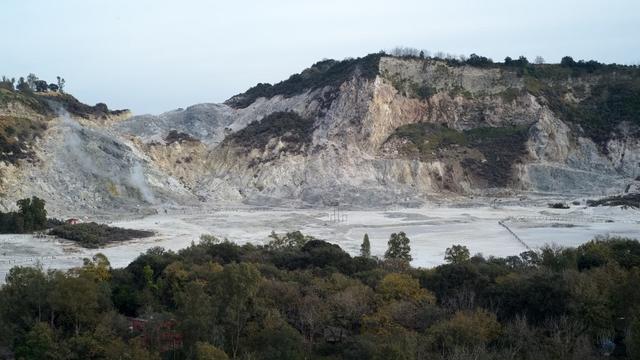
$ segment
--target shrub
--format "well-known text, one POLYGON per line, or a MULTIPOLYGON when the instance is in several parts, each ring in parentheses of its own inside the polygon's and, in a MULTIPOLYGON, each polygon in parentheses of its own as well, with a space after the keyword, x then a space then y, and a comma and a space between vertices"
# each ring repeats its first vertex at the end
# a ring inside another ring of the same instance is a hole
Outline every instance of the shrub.
POLYGON ((587 205, 594 207, 597 206, 627 206, 635 208, 640 208, 640 193, 629 193, 631 194, 617 195, 603 198, 595 200, 587 200, 587 205))
POLYGON ((570 207, 570 206, 564 203, 560 202, 556 203, 549 203, 548 206, 549 208, 558 209, 569 209, 570 207))
POLYGON ((226 101, 225 103, 235 108, 246 108, 261 97, 270 98, 277 95, 281 95, 288 97, 310 90, 321 88, 328 86, 336 88, 356 74, 362 78, 373 79, 378 73, 378 67, 381 54, 371 54, 362 58, 352 59, 347 59, 342 61, 328 60, 324 60, 317 63, 299 74, 294 74, 286 80, 273 85, 270 84, 260 83, 246 91, 245 93, 239 94, 226 101))
POLYGON ((459 346, 471 348, 475 346, 483 346, 496 339, 501 334, 501 327, 496 318, 495 314, 490 313, 482 309, 468 312, 456 312, 450 320, 439 323, 430 328, 428 332, 437 348, 445 352, 448 352, 459 346))
POLYGON ((275 112, 268 115, 259 121, 254 121, 241 130, 226 137, 224 141, 225 144, 233 143, 251 149, 264 149, 267 144, 274 138, 279 138, 287 144, 283 150, 295 153, 301 151, 304 145, 311 142, 313 130, 313 120, 302 117, 293 111, 287 112, 275 112))
POLYGON ((115 227, 111 227, 107 225, 90 222, 91 223, 69 224, 65 224, 51 229, 50 234, 69 240, 76 242, 83 247, 92 248, 97 248, 113 242, 120 242, 138 238, 143 238, 153 236, 154 232, 148 231, 127 229, 115 227))

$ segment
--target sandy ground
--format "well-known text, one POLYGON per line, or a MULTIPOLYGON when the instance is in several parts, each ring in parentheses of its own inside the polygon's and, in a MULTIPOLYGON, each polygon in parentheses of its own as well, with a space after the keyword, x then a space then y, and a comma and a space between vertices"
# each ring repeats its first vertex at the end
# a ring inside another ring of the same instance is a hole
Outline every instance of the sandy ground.
POLYGON ((344 211, 340 213, 340 221, 336 221, 332 210, 255 209, 245 208, 220 210, 206 209, 173 209, 159 214, 126 221, 114 221, 112 225, 128 228, 156 231, 156 236, 115 245, 96 250, 80 248, 67 241, 50 237, 36 238, 30 235, 0 235, 0 281, 4 281, 5 276, 11 267, 41 265, 46 269, 67 269, 82 264, 82 259, 99 252, 105 253, 114 267, 124 267, 141 253, 152 247, 158 246, 172 250, 178 250, 187 246, 205 232, 239 243, 264 243, 273 229, 277 232, 300 230, 307 234, 336 243, 351 254, 357 254, 364 233, 369 233, 373 255, 383 256, 389 236, 392 232, 405 231, 410 239, 414 266, 429 267, 443 263, 444 250, 453 244, 465 245, 474 253, 497 256, 516 255, 526 250, 525 246, 497 222, 502 221, 530 247, 535 249, 548 244, 575 246, 590 240, 597 235, 625 236, 640 239, 640 211, 634 209, 573 207, 567 210, 550 209, 545 206, 475 206, 461 207, 442 205, 434 205, 416 209, 408 209, 365 211, 344 211))

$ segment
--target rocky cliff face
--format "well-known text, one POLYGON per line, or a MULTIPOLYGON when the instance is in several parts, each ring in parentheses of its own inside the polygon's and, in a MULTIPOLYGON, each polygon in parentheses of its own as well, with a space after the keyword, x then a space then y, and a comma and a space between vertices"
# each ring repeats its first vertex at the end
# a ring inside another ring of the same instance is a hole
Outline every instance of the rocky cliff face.
MULTIPOLYGON (((47 130, 35 140, 35 163, 5 164, 3 179, 5 191, 23 194, 25 189, 64 204, 72 199, 98 207, 149 205, 171 202, 207 201, 297 205, 342 204, 374 206, 392 203, 418 204, 431 195, 436 196, 532 192, 595 195, 619 192, 640 181, 640 77, 638 69, 604 65, 588 71, 552 65, 519 66, 495 65, 474 66, 432 59, 402 58, 371 55, 364 58, 341 61, 324 61, 276 85, 261 84, 221 104, 202 104, 154 116, 139 116, 117 121, 98 121, 77 115, 50 120, 47 130), (25 175, 34 180, 37 186, 23 186, 25 175)), ((15 116, 23 109, 13 105, 2 110, 15 116)), ((36 115, 20 115, 35 120, 36 115)))
POLYGON ((74 213, 78 215, 108 213, 116 209, 127 211, 140 211, 146 206, 156 204, 168 199, 175 201, 195 198, 179 181, 157 168, 149 157, 128 139, 111 130, 114 125, 131 116, 128 111, 110 111, 103 105, 87 106, 67 95, 41 94, 25 94, 1 90, 0 107, 0 127, 4 133, 15 133, 15 137, 3 137, 0 142, 3 148, 3 160, 0 164, 0 205, 3 211, 13 208, 16 200, 24 197, 37 196, 48 201, 48 208, 53 215, 74 213), (11 148, 12 144, 20 144, 19 148, 11 148))
MULTIPOLYGON (((276 111, 293 111, 304 119, 314 119, 307 130, 312 136, 297 139, 305 146, 291 146, 296 138, 261 134, 268 137, 257 146, 227 140, 211 150, 210 177, 225 180, 225 191, 237 189, 237 197, 258 202, 292 199, 313 204, 339 201, 350 204, 373 205, 391 202, 421 202, 425 195, 478 194, 530 191, 549 193, 599 194, 619 191, 639 176, 638 112, 632 111, 631 117, 606 120, 612 123, 602 129, 606 134, 593 135, 579 117, 567 117, 562 110, 582 106, 610 76, 633 79, 630 98, 638 100, 637 72, 619 74, 593 73, 574 75, 555 74, 536 77, 519 74, 520 70, 501 67, 481 68, 448 64, 442 61, 381 57, 374 76, 361 76, 357 67, 340 85, 311 88, 303 93, 259 98, 242 108, 232 99, 229 103, 239 119, 247 114, 267 118, 276 111)), ((202 183, 196 190, 206 193, 212 190, 202 183)), ((245 132, 243 136, 257 137, 256 132, 245 132)), ((259 128, 261 124, 249 124, 246 129, 259 128)), ((550 64, 551 71, 564 71, 550 64)), ((594 116, 584 111, 584 117, 594 116)))

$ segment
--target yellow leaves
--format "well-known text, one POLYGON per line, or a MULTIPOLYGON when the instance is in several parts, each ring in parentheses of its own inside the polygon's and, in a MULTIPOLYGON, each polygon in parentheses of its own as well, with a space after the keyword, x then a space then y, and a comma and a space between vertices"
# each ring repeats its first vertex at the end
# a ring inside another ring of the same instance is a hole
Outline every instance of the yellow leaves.
POLYGON ((106 281, 110 280, 111 276, 111 270, 110 263, 105 255, 101 253, 97 253, 91 260, 84 258, 84 264, 81 270, 82 274, 88 275, 98 281, 106 281))
POLYGON ((112 196, 116 197, 120 196, 120 191, 119 191, 117 186, 113 181, 109 180, 107 180, 107 182, 106 186, 107 190, 112 196))
POLYGON ((366 315, 362 317, 362 329, 363 333, 369 333, 379 335, 390 335, 396 333, 401 330, 403 330, 402 326, 394 321, 390 312, 387 308, 382 308, 376 312, 370 315, 366 315))
POLYGON ((437 345, 449 347, 462 346, 474 346, 488 343, 496 339, 501 334, 501 325, 497 320, 495 314, 489 312, 483 309, 478 309, 474 311, 457 311, 451 319, 436 324, 429 329, 429 333, 437 345))
POLYGON ((406 274, 390 273, 384 277, 378 286, 378 292, 382 295, 385 300, 404 300, 416 303, 424 303, 433 304, 436 300, 434 295, 427 290, 420 287, 418 280, 406 274))
POLYGON ((195 345, 195 359, 200 360, 225 360, 229 359, 228 355, 222 350, 208 343, 204 342, 197 342, 195 345))
POLYGON ((427 290, 420 287, 418 280, 406 274, 394 273, 389 273, 380 282, 376 290, 382 297, 385 302, 372 314, 362 316, 362 323, 363 331, 366 332, 381 335, 392 335, 406 328, 413 328, 415 317, 417 312, 420 307, 430 304, 434 304, 436 300, 434 295, 427 290))
POLYGON ((189 275, 189 271, 185 268, 183 262, 173 262, 167 266, 164 270, 164 276, 171 282, 183 282, 188 279, 189 275))

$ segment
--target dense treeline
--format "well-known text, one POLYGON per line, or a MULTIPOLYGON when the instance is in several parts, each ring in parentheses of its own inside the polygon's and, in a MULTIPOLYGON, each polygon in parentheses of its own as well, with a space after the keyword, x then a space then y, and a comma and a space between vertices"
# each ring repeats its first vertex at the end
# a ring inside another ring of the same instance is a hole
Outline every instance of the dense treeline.
MULTIPOLYGON (((592 60, 575 60, 569 56, 564 56, 558 64, 547 63, 540 55, 531 61, 522 55, 516 58, 506 57, 503 62, 495 62, 490 58, 475 54, 456 56, 439 52, 432 54, 428 51, 401 47, 387 52, 383 51, 360 58, 339 61, 325 60, 317 63, 302 72, 274 85, 261 83, 241 94, 232 97, 226 103, 237 108, 245 108, 261 97, 271 98, 277 95, 288 97, 311 90, 327 87, 333 90, 324 93, 321 99, 323 107, 328 107, 335 98, 335 92, 342 83, 350 79, 356 74, 362 78, 371 79, 378 75, 380 57, 391 56, 428 62, 434 61, 443 62, 452 67, 467 66, 483 68, 493 68, 515 73, 524 80, 525 87, 524 91, 537 97, 541 103, 550 107, 559 117, 575 126, 576 131, 591 139, 605 151, 607 142, 620 131, 620 124, 628 123, 633 126, 632 131, 638 132, 640 127, 640 69, 634 65, 607 64, 592 60), (574 79, 589 77, 594 84, 582 84, 574 79), (573 85, 567 86, 566 81, 573 85)), ((406 95, 424 100, 430 99, 437 91, 428 84, 400 83, 403 79, 396 79, 394 86, 406 95)), ((516 98, 521 90, 510 88, 502 95, 505 99, 516 98)))
POLYGON ((640 357, 640 242, 626 239, 598 239, 577 248, 563 249, 550 247, 505 258, 472 257, 464 246, 454 246, 446 250, 446 264, 432 269, 411 269, 407 261, 411 259, 409 241, 404 233, 392 234, 384 261, 370 257, 369 237, 362 242, 362 256, 352 257, 337 246, 296 232, 284 235, 272 234, 268 246, 238 245, 209 236, 176 253, 158 248, 147 251, 124 269, 111 269, 105 256, 98 255, 76 270, 45 272, 35 268, 13 267, 0 291, 0 344, 23 359, 372 359, 595 359, 607 354, 619 358, 640 357))
MULTIPOLYGON (((120 115, 128 110, 110 110, 105 103, 98 103, 93 106, 82 103, 70 94, 64 91, 66 83, 65 79, 58 76, 55 83, 48 83, 32 73, 25 77, 21 77, 17 79, 4 76, 0 77, 0 108, 12 103, 20 103, 28 108, 48 117, 59 115, 60 108, 63 108, 71 114, 82 117, 94 117, 103 118, 110 115, 120 115)), ((2 123, 0 120, 0 131, 2 128, 2 123)))
POLYGON ((494 62, 493 59, 473 53, 469 55, 457 55, 441 52, 436 52, 432 53, 427 50, 421 50, 409 47, 397 47, 389 51, 382 51, 378 54, 402 58, 434 60, 446 62, 449 66, 458 66, 491 67, 495 68, 499 67, 528 68, 527 71, 539 71, 542 73, 547 70, 557 67, 568 69, 575 75, 587 73, 593 73, 603 70, 627 70, 631 71, 639 69, 637 65, 611 64, 601 63, 595 60, 575 60, 570 56, 564 56, 557 64, 549 63, 541 56, 537 56, 533 61, 522 55, 517 58, 513 58, 509 56, 505 57, 504 62, 494 62))
POLYGON ((40 230, 46 229, 50 223, 47 217, 47 212, 45 208, 45 201, 39 198, 34 196, 35 197, 22 199, 17 201, 18 211, 5 213, 0 212, 0 233, 6 234, 11 233, 16 234, 29 233, 40 230))
POLYGON ((238 108, 245 108, 261 97, 270 98, 277 95, 281 95, 288 97, 298 94, 311 89, 321 88, 327 86, 337 87, 357 73, 360 76, 364 78, 374 78, 378 73, 378 65, 381 54, 371 54, 364 57, 355 59, 351 58, 340 61, 332 60, 325 60, 318 62, 309 68, 298 74, 294 74, 287 79, 273 85, 266 83, 260 83, 243 93, 233 97, 225 102, 229 105, 238 108))
MULTIPOLYGON (((628 193, 621 195, 616 195, 594 200, 587 200, 587 204, 590 206, 619 206, 636 208, 640 208, 640 193, 628 193)), ((635 180, 640 182, 640 176, 635 180)))
POLYGON ((65 79, 59 76, 56 77, 56 83, 48 83, 47 81, 40 79, 35 74, 31 73, 26 77, 20 77, 18 80, 4 76, 0 79, 0 88, 12 91, 16 90, 22 92, 58 92, 63 93, 66 82, 65 79))

